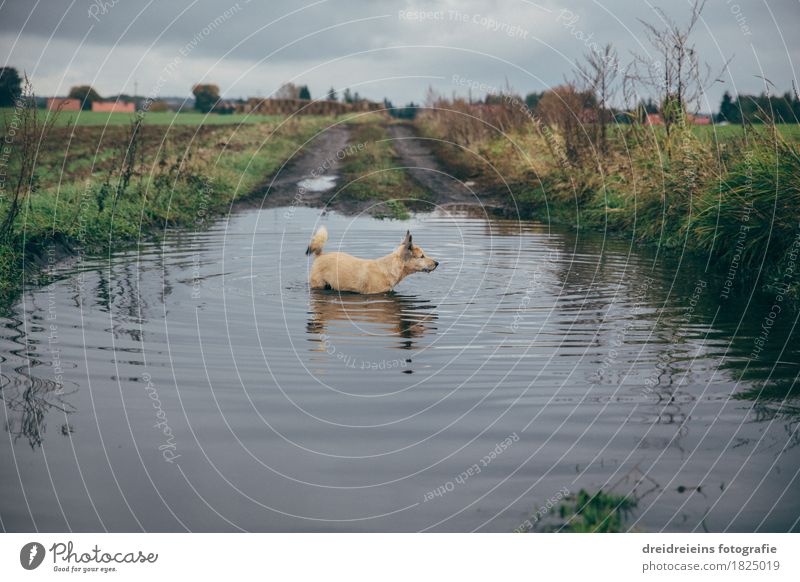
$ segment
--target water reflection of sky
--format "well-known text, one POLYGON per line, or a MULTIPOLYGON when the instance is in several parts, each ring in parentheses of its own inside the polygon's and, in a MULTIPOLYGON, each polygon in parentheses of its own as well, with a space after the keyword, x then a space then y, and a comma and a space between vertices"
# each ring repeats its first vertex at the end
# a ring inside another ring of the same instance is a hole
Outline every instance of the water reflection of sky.
POLYGON ((777 320, 758 362, 746 359, 770 305, 769 298, 720 303, 716 276, 686 258, 672 260, 622 241, 558 231, 540 224, 489 220, 473 215, 423 214, 407 222, 344 217, 299 207, 288 219, 280 209, 241 213, 203 233, 177 234, 112 258, 63 266, 50 287, 29 290, 0 333, 0 369, 7 439, 0 445, 0 509, 6 529, 146 530, 513 530, 558 491, 609 489, 639 500, 629 525, 646 530, 785 530, 797 527, 797 406, 795 390, 799 360, 793 316, 777 320), (322 219, 332 235, 327 247, 371 258, 392 251, 408 227, 425 252, 442 263, 434 273, 409 276, 392 295, 370 297, 308 292, 305 248, 309 235, 322 219), (453 489, 431 499, 426 494, 450 483, 453 489), (481 471, 457 480, 477 463, 481 471))

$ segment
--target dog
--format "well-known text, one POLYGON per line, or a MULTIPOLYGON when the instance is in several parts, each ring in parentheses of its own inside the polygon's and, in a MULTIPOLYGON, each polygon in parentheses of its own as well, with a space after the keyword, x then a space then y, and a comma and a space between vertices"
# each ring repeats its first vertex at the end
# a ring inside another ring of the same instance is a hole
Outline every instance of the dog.
POLYGON ((424 250, 413 244, 411 232, 408 230, 403 241, 395 251, 379 259, 361 259, 345 253, 338 252, 323 254, 323 249, 328 237, 327 229, 322 225, 313 236, 306 250, 306 255, 313 255, 313 263, 310 275, 310 285, 312 289, 327 289, 368 294, 386 293, 392 290, 399 282, 412 273, 421 272, 430 273, 438 267, 439 262, 425 255, 424 250))

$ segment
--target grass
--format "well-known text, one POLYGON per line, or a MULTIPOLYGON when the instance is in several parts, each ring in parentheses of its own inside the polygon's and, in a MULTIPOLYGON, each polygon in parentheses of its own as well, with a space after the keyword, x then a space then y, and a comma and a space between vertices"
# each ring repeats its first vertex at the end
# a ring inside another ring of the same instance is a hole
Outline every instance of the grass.
MULTIPOLYGON (((262 123, 274 123, 283 118, 279 116, 250 115, 242 114, 219 114, 215 113, 207 114, 196 112, 150 112, 145 115, 145 124, 150 125, 180 125, 195 126, 232 125, 262 123)), ((129 113, 118 113, 83 111, 74 112, 68 111, 62 111, 57 117, 56 126, 64 127, 69 126, 127 126, 130 122, 133 115, 129 113)), ((6 108, 0 108, 0 129, 5 130, 5 120, 12 115, 14 109, 6 108)))
POLYGON ((349 120, 351 135, 350 145, 364 144, 363 148, 356 150, 344 159, 342 165, 342 172, 346 186, 338 195, 344 204, 362 205, 368 203, 374 204, 369 210, 375 216, 381 218, 406 219, 410 216, 409 210, 430 207, 424 202, 429 199, 429 194, 412 180, 400 162, 397 152, 393 148, 384 117, 379 115, 363 115, 349 120))
POLYGON ((662 127, 616 126, 608 151, 602 155, 590 139, 591 125, 580 138, 563 135, 558 128, 527 124, 509 127, 506 131, 488 130, 472 117, 442 108, 421 114, 416 121, 420 134, 443 141, 436 152, 443 164, 458 178, 477 181, 479 190, 507 200, 509 187, 522 216, 582 228, 593 228, 666 249, 684 250, 713 256, 721 269, 728 270, 736 250, 743 224, 747 229, 738 277, 756 279, 761 286, 789 285, 786 295, 796 302, 800 296, 800 280, 789 251, 800 233, 800 125, 753 126, 676 126, 668 138, 662 127), (582 140, 565 148, 566 139, 582 140), (562 152, 579 152, 567 160, 562 152))
MULTIPOLYGON (((800 235, 800 214, 800 148, 795 144, 780 140, 771 147, 754 147, 748 150, 742 160, 731 165, 715 195, 700 197, 696 206, 696 216, 691 227, 697 238, 697 243, 703 250, 714 252, 728 263, 737 252, 736 245, 729 244, 744 229, 745 244, 741 251, 741 263, 747 268, 757 268, 763 257, 780 257, 787 259, 794 239, 800 235)), ((779 259, 773 266, 780 270, 783 262, 779 259)))
MULTIPOLYGON (((129 244, 142 236, 155 236, 165 228, 204 224, 211 215, 226 208, 232 201, 251 194, 293 154, 299 145, 331 123, 331 118, 302 116, 290 120, 266 117, 256 123, 238 126, 181 124, 173 126, 148 122, 149 113, 142 127, 133 136, 132 125, 55 127, 37 147, 34 167, 24 203, 10 233, 0 241, 0 305, 5 305, 19 293, 26 266, 37 265, 48 248, 59 245, 95 253, 129 244)), ((11 177, 18 173, 20 160, 14 156, 20 150, 14 142, 6 169, 11 177)), ((0 200, 0 217, 7 216, 8 204, 5 197, 0 200)), ((19 140, 23 137, 18 132, 13 139, 19 140)), ((34 134, 29 140, 39 141, 34 134)))
MULTIPOLYGON (((716 139, 723 142, 728 140, 742 138, 752 133, 752 128, 747 126, 739 125, 713 125, 711 126, 693 126, 692 130, 698 137, 712 139, 716 139)), ((776 128, 785 139, 792 141, 800 141, 800 124, 777 124, 776 128)), ((755 130, 758 131, 758 126, 755 130)))

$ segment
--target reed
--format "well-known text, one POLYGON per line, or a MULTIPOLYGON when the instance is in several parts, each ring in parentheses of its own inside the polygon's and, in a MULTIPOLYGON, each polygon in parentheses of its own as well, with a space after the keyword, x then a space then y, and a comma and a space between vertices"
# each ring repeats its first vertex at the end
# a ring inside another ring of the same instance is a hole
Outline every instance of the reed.
POLYGON ((722 267, 741 254, 741 277, 760 278, 760 285, 775 286, 779 280, 788 286, 788 295, 797 298, 800 276, 786 272, 794 268, 794 253, 800 234, 800 149, 796 140, 785 137, 783 129, 771 123, 717 135, 713 127, 702 130, 685 122, 673 124, 668 135, 662 128, 643 125, 636 121, 615 126, 603 151, 589 143, 567 146, 577 135, 596 135, 590 126, 580 133, 571 128, 565 133, 558 124, 544 125, 533 116, 519 127, 505 131, 484 131, 489 124, 485 117, 464 113, 460 106, 442 100, 416 118, 419 134, 442 141, 437 153, 442 163, 458 177, 476 180, 484 191, 495 197, 508 192, 510 206, 520 209, 521 217, 561 223, 580 228, 596 228, 664 248, 708 254, 722 267), (573 155, 561 155, 560 151, 572 151, 573 155))

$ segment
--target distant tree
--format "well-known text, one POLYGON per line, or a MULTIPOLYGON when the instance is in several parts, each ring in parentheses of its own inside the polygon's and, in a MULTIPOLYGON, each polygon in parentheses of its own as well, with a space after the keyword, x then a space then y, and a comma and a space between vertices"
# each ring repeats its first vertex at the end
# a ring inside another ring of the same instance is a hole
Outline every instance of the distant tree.
POLYGON ((353 98, 349 88, 346 88, 343 93, 342 99, 344 103, 353 103, 353 98))
MULTIPOLYGON (((787 91, 783 96, 774 96, 764 93, 757 95, 738 95, 736 100, 730 104, 730 113, 727 120, 733 123, 753 123, 758 124, 770 121, 777 123, 797 123, 800 116, 800 102, 797 95, 787 91)), ((722 115, 722 105, 721 103, 720 115, 722 115)))
POLYGON ((218 86, 213 84, 197 84, 192 87, 192 92, 195 98, 195 109, 201 112, 206 113, 213 111, 220 98, 218 86))
POLYGON ((68 97, 80 100, 82 109, 85 110, 91 110, 91 106, 93 102, 102 100, 101 96, 89 85, 83 85, 81 86, 75 86, 70 89, 68 97))
POLYGON ((354 103, 358 103, 362 101, 362 99, 357 91, 353 94, 352 101, 354 103))
POLYGON ((545 92, 537 105, 536 114, 549 126, 558 128, 564 141, 564 148, 567 159, 571 162, 580 161, 587 145, 585 124, 592 120, 586 118, 587 111, 594 111, 597 106, 597 99, 592 91, 582 91, 577 89, 574 84, 567 83, 545 92))
POLYGON ((403 107, 394 107, 392 103, 388 99, 384 99, 384 105, 391 116, 400 119, 414 119, 417 113, 418 106, 412 102, 403 107))
POLYGON ((725 90, 720 105, 719 113, 717 116, 717 121, 727 121, 733 123, 741 121, 738 111, 729 92, 725 90))
POLYGON ((275 94, 275 98, 280 99, 296 99, 300 98, 301 87, 298 86, 292 83, 286 83, 281 86, 275 94))
MULTIPOLYGON (((700 20, 706 0, 692 0, 689 19, 683 26, 659 8, 654 9, 657 18, 653 23, 641 21, 645 28, 644 38, 651 46, 651 51, 634 55, 634 61, 629 69, 626 80, 642 87, 647 93, 655 95, 667 137, 670 137, 672 126, 685 124, 686 115, 699 107, 701 99, 704 94, 704 88, 710 77, 709 67, 700 60, 699 53, 692 39, 694 31, 700 20)), ((667 147, 667 156, 671 158, 671 150, 668 138, 667 147)))
POLYGON ((166 101, 160 100, 153 100, 149 105, 149 112, 163 112, 170 111, 170 106, 166 101))
POLYGON ((311 100, 311 96, 310 91, 307 85, 304 85, 299 88, 298 94, 298 98, 302 100, 311 100))
POLYGON ((0 67, 0 107, 12 107, 19 96, 21 92, 21 79, 16 69, 11 67, 0 67))
POLYGON ((617 53, 611 44, 607 44, 602 48, 602 52, 590 51, 585 54, 583 62, 577 65, 576 82, 578 86, 594 95, 595 101, 593 125, 596 143, 604 154, 608 152, 607 133, 607 125, 610 120, 609 101, 613 97, 616 88, 615 84, 619 71, 619 61, 617 53))
POLYGON ((332 101, 336 101, 337 99, 337 94, 333 87, 331 87, 328 92, 327 95, 327 100, 332 101))
POLYGON ((594 108, 597 102, 595 97, 591 91, 583 91, 576 88, 574 84, 566 83, 544 92, 537 106, 537 113, 546 124, 554 126, 561 126, 572 123, 572 119, 583 124, 586 110, 594 108))
POLYGON ((780 97, 770 98, 770 108, 767 114, 776 120, 777 123, 797 123, 798 121, 793 110, 793 95, 787 91, 783 96, 780 97))
POLYGON ((534 111, 543 94, 543 93, 532 92, 526 95, 525 99, 525 103, 527 107, 530 111, 534 111))
POLYGON ((646 100, 641 102, 641 107, 646 114, 654 114, 658 113, 658 107, 655 103, 651 97, 646 100))
POLYGON ((792 100, 792 106, 793 116, 795 123, 800 122, 800 94, 799 96, 797 90, 795 87, 792 95, 793 99, 792 100))

